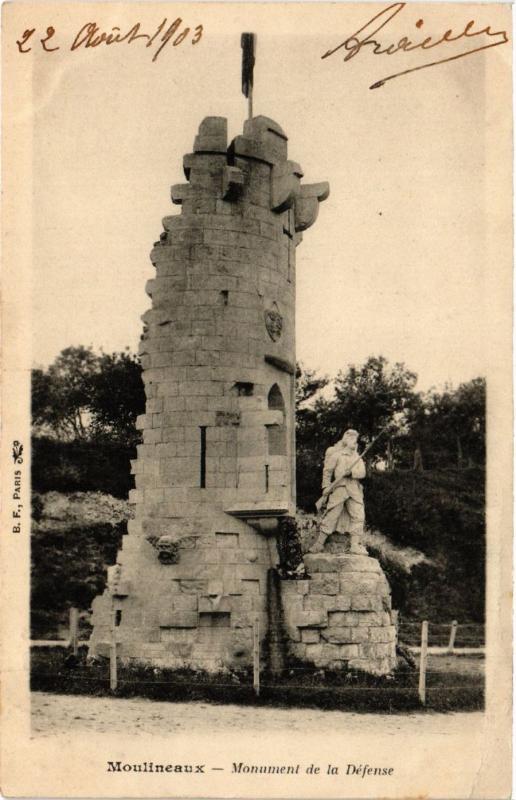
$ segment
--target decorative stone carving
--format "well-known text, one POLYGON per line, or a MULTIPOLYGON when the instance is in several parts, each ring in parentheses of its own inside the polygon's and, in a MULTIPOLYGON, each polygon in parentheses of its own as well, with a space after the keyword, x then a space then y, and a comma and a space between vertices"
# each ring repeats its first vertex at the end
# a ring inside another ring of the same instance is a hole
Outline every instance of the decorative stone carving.
POLYGON ((283 328, 283 318, 279 311, 275 308, 271 308, 264 311, 265 324, 268 334, 273 341, 277 341, 281 336, 283 328))
POLYGON ((149 535, 147 539, 157 551, 159 561, 163 564, 174 564, 179 562, 179 542, 170 535, 166 534, 161 536, 155 536, 149 535))
POLYGON ((272 354, 264 354, 264 361, 270 364, 278 369, 287 373, 287 374, 294 375, 295 373, 295 365, 291 362, 286 359, 277 356, 272 354))
POLYGON ((180 550, 191 550, 196 548, 198 539, 198 535, 188 535, 178 539, 177 537, 169 534, 165 534, 158 536, 150 533, 146 538, 157 551, 159 561, 164 564, 175 564, 180 562, 180 550))
POLYGON ((182 538, 177 541, 178 548, 184 550, 188 550, 195 549, 197 545, 197 541, 199 537, 194 535, 186 536, 182 538))
POLYGON ((319 209, 319 204, 329 197, 329 185, 326 181, 320 183, 301 186, 299 194, 296 198, 295 207, 295 230, 299 232, 303 231, 313 225, 316 220, 319 209))

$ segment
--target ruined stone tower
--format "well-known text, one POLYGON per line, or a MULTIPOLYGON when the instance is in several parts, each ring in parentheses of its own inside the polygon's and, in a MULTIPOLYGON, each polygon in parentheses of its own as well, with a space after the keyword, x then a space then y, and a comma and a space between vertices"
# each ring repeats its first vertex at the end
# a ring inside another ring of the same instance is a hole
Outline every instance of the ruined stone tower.
MULTIPOLYGON (((135 509, 116 566, 109 569, 108 588, 94 603, 90 653, 107 654, 111 638, 115 636, 120 657, 169 666, 188 666, 212 671, 252 663, 253 625, 257 619, 262 640, 268 633, 268 571, 278 563, 276 539, 281 518, 295 515, 295 251, 304 230, 315 222, 320 204, 329 194, 328 184, 301 185, 301 166, 287 158, 287 138, 278 124, 261 115, 245 122, 244 132, 228 145, 226 119, 211 116, 201 123, 192 153, 183 158, 187 183, 172 187, 172 202, 181 206, 181 213, 164 218, 162 235, 150 254, 157 274, 146 286, 153 305, 144 315, 144 332, 140 349, 146 393, 146 413, 138 420, 144 436, 133 465, 136 487, 129 498, 135 509)), ((391 619, 389 587, 378 562, 366 555, 351 555, 338 536, 329 539, 326 553, 304 557, 312 580, 280 581, 283 618, 291 656, 318 666, 351 666, 378 673, 388 672, 395 664, 395 630, 391 619)))
POLYGON ((279 516, 295 513, 294 381, 295 377, 295 251, 304 231, 316 220, 319 203, 328 196, 328 184, 301 185, 301 166, 287 158, 287 137, 277 123, 260 115, 244 123, 244 133, 227 144, 227 121, 213 116, 202 121, 192 152, 183 159, 187 183, 171 187, 172 202, 181 206, 181 213, 163 219, 164 232, 150 254, 157 276, 146 285, 153 307, 144 316, 144 333, 140 350, 147 401, 145 415, 138 421, 144 437, 133 466, 136 488, 131 493, 134 514, 107 591, 95 601, 90 652, 104 652, 110 637, 111 597, 115 606, 116 633, 121 657, 213 669, 249 661, 253 619, 258 615, 263 637, 267 632, 267 570, 277 563, 273 533, 279 516))

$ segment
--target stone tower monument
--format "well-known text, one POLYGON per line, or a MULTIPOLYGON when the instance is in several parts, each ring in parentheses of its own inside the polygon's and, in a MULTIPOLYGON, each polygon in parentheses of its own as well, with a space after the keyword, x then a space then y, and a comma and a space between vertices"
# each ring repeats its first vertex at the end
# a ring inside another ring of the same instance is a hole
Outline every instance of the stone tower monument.
POLYGON ((146 394, 146 413, 138 420, 144 436, 133 465, 136 487, 129 498, 135 509, 116 566, 110 569, 107 591, 94 602, 90 653, 105 653, 114 627, 120 657, 170 666, 187 666, 212 670, 250 662, 253 621, 258 617, 262 638, 268 633, 267 572, 278 563, 274 536, 280 517, 295 515, 295 430, 294 421, 296 248, 305 230, 316 221, 320 202, 329 195, 328 183, 302 185, 302 168, 287 157, 287 137, 279 125, 264 116, 250 118, 228 148, 226 119, 210 116, 201 123, 192 153, 183 158, 187 183, 171 187, 172 203, 181 206, 181 213, 163 219, 164 231, 150 254, 157 276, 146 285, 153 306, 144 316, 144 331, 140 350, 146 394))

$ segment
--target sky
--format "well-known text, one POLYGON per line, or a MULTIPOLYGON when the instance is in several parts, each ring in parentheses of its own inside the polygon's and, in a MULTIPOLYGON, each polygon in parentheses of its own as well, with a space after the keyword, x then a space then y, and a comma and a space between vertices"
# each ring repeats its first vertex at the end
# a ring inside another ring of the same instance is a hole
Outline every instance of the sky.
MULTIPOLYGON (((199 122, 207 115, 227 116, 230 139, 241 131, 247 104, 240 91, 240 32, 253 29, 258 35, 254 99, 256 112, 278 120, 289 137, 289 157, 302 165, 305 182, 330 181, 330 197, 321 205, 318 219, 297 250, 297 357, 306 367, 330 375, 373 354, 404 363, 419 376, 419 390, 485 375, 492 357, 492 299, 487 285, 497 267, 486 244, 488 181, 486 142, 488 82, 495 53, 485 52, 394 80, 375 91, 367 89, 372 82, 406 66, 408 56, 383 57, 363 52, 345 64, 339 54, 323 60, 320 56, 372 18, 371 5, 296 6, 234 6, 230 17, 217 6, 185 5, 181 12, 187 24, 204 23, 204 37, 199 43, 165 47, 153 64, 152 52, 137 43, 53 53, 33 52, 33 263, 32 363, 45 367, 65 346, 82 344, 109 351, 137 348, 142 325, 139 317, 149 306, 144 283, 154 275, 148 255, 162 228, 160 219, 179 210, 170 203, 170 185, 184 181, 181 158, 191 150, 199 122)), ((62 44, 84 24, 94 18, 103 30, 140 23, 151 32, 175 6, 149 4, 132 6, 67 7, 67 15, 56 5, 52 23, 62 44)), ((385 43, 411 32, 422 13, 409 6, 395 21, 385 43)), ((448 26, 447 6, 434 5, 423 17, 428 32, 443 33, 448 26)))

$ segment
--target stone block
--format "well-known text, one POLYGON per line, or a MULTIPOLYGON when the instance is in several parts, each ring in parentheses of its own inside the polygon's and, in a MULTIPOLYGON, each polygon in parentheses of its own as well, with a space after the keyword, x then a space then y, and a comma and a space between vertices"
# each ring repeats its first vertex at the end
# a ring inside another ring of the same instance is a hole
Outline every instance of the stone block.
POLYGON ((282 601, 285 618, 289 622, 294 619, 294 617, 303 611, 303 596, 293 592, 283 596, 282 601))
POLYGON ((285 628, 289 642, 300 642, 301 640, 302 631, 298 627, 294 625, 285 624, 285 628))
POLYGON ((389 656, 393 654, 394 647, 394 643, 371 643, 361 645, 361 650, 364 657, 369 658, 380 658, 389 656))
POLYGON ((243 564, 239 564, 235 566, 235 576, 240 578, 243 580, 251 580, 257 581, 261 578, 263 574, 263 570, 259 565, 243 564))
POLYGON ((323 554, 306 554, 304 557, 304 561, 307 571, 312 577, 316 575, 316 573, 328 573, 326 572, 338 573, 340 569, 340 566, 336 558, 323 554))
POLYGON ((236 606, 239 611, 246 611, 244 612, 252 611, 253 607, 253 596, 249 594, 250 595, 246 595, 240 594, 242 595, 237 596, 237 601, 238 605, 236 606))
POLYGON ((196 611, 198 602, 197 590, 193 589, 193 593, 188 594, 184 593, 174 594, 173 599, 161 598, 161 602, 170 602, 174 610, 189 611, 196 611))
POLYGON ((351 603, 351 609, 355 611, 382 611, 382 602, 380 597, 368 595, 353 595, 351 603))
POLYGON ((198 621, 198 616, 197 612, 191 611, 170 611, 166 610, 161 612, 159 616, 159 626, 163 628, 193 628, 197 627, 198 621))
POLYGON ((325 640, 326 642, 339 644, 344 643, 350 643, 354 641, 352 637, 352 629, 348 627, 342 627, 332 626, 321 631, 321 638, 325 640))
POLYGON ((175 654, 181 658, 189 658, 192 654, 194 646, 193 643, 181 642, 175 642, 171 641, 166 644, 166 650, 171 653, 175 654))
POLYGON ((308 610, 314 610, 321 611, 325 613, 334 608, 334 596, 330 595, 316 595, 309 594, 305 595, 301 595, 303 603, 303 609, 308 610))
POLYGON ((216 565, 221 564, 220 551, 213 547, 211 548, 204 548, 198 553, 196 557, 199 563, 205 564, 216 565))
POLYGON ((389 643, 395 641, 395 630, 394 626, 387 626, 383 627, 368 627, 369 635, 369 641, 376 643, 389 643))
POLYGON ((317 665, 320 663, 323 658, 323 645, 313 643, 315 644, 305 644, 305 653, 306 659, 313 662, 317 665))
POLYGON ((329 605, 329 610, 334 611, 347 611, 351 609, 351 596, 347 594, 340 593, 332 597, 332 602, 330 606, 329 605))
POLYGON ((237 628, 252 628, 254 623, 254 616, 252 613, 239 611, 232 614, 232 627, 237 628))
POLYGON ((184 579, 178 580, 180 592, 188 594, 194 594, 196 595, 206 590, 206 580, 190 579, 192 580, 184 579))
POLYGON ((338 646, 338 658, 345 660, 353 658, 358 657, 359 653, 359 644, 343 644, 338 646))
POLYGON ((341 627, 347 623, 349 624, 349 615, 342 611, 334 611, 332 610, 328 612, 328 625, 331 627, 341 627))
POLYGON ((349 641, 353 643, 360 643, 360 644, 368 642, 370 639, 369 633, 370 631, 370 627, 359 627, 355 628, 350 628, 351 636, 349 641))
POLYGON ((287 580, 282 580, 280 585, 281 591, 281 595, 284 597, 292 595, 296 596, 299 594, 297 585, 301 581, 287 580))
POLYGON ((355 627, 365 625, 378 625, 383 624, 379 620, 379 616, 373 612, 343 611, 344 612, 339 611, 337 612, 329 611, 328 615, 330 625, 336 624, 346 626, 355 627), (335 618, 332 614, 336 614, 335 618))
POLYGON ((207 592, 207 596, 218 596, 223 595, 224 591, 224 584, 222 580, 214 579, 208 581, 207 592))
POLYGON ((263 612, 266 608, 267 604, 266 599, 266 595, 262 593, 260 594, 255 594, 251 595, 252 602, 252 606, 253 610, 258 612, 263 612))
POLYGON ((378 561, 368 556, 361 555, 341 554, 330 554, 323 553, 319 554, 307 554, 304 559, 307 570, 312 575, 318 572, 363 573, 381 573, 381 569, 378 561))
POLYGON ((323 610, 311 609, 306 610, 301 610, 292 615, 291 619, 294 624, 301 628, 310 627, 326 627, 327 623, 327 612, 323 610))
POLYGON ((317 644, 320 642, 321 632, 317 629, 305 628, 301 630, 301 642, 308 644, 317 644))
POLYGON ((315 575, 310 582, 309 587, 309 593, 316 595, 334 595, 339 594, 340 584, 338 575, 328 574, 324 575, 315 575))
POLYGON ((202 613, 223 613, 221 612, 227 613, 232 611, 232 599, 227 596, 222 595, 218 596, 203 596, 199 597, 198 604, 199 612, 202 613))

